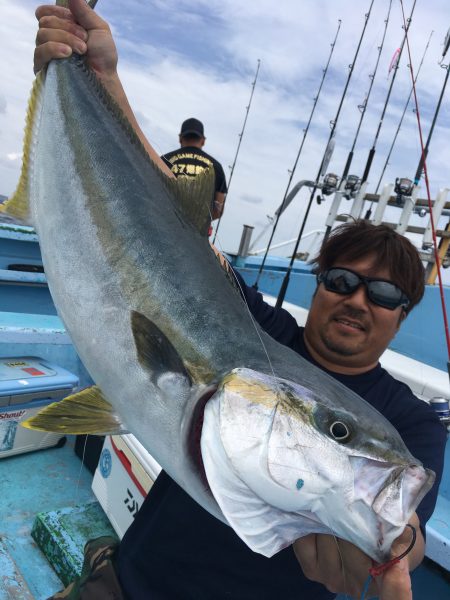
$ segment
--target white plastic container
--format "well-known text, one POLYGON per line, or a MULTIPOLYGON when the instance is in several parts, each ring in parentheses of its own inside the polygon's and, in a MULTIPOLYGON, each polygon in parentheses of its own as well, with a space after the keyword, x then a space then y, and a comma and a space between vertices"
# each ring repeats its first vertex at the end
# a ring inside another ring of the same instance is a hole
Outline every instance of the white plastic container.
POLYGON ((64 437, 59 434, 33 431, 20 426, 20 422, 32 417, 42 408, 52 403, 60 401, 66 396, 72 393, 78 384, 78 378, 66 370, 37 357, 6 357, 0 359, 0 458, 58 445, 64 437))
POLYGON ((161 470, 159 465, 131 433, 127 435, 107 436, 105 440, 93 481, 92 486, 93 491, 119 537, 122 538, 125 532, 131 524, 149 490, 161 470))

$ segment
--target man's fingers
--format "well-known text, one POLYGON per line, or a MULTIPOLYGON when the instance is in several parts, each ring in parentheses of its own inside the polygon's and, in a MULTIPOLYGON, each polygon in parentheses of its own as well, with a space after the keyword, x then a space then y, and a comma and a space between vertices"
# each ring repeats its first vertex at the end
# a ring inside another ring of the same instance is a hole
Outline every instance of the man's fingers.
POLYGON ((310 579, 314 580, 317 575, 318 565, 317 542, 317 534, 309 534, 295 541, 293 545, 294 552, 306 577, 310 579))
MULTIPOLYGON (((40 28, 36 37, 36 45, 40 46, 47 43, 58 44, 63 44, 70 47, 73 50, 82 55, 87 49, 86 43, 78 37, 70 33, 64 31, 58 30, 40 28)), ((51 58, 57 58, 56 56, 51 58)))
MULTIPOLYGON (((65 19, 53 15, 43 16, 39 21, 39 29, 65 31, 77 37, 86 42, 88 39, 88 34, 86 30, 72 21, 65 19)), ((39 30, 38 33, 39 36, 39 30)))
POLYGON ((408 561, 404 559, 391 567, 379 578, 376 581, 379 587, 379 596, 380 600, 412 600, 411 578, 410 577, 408 561))
POLYGON ((55 16, 61 19, 68 20, 74 22, 74 17, 69 9, 61 6, 51 5, 41 5, 36 9, 35 14, 39 22, 42 17, 49 16, 55 16))
POLYGON ((65 44, 61 44, 57 42, 48 42, 41 45, 35 50, 34 59, 34 72, 37 73, 47 64, 53 59, 66 58, 72 54, 72 48, 65 44))
POLYGON ((92 9, 86 4, 85 0, 69 0, 69 7, 77 23, 78 23, 87 30, 94 29, 100 29, 109 30, 108 24, 92 9))

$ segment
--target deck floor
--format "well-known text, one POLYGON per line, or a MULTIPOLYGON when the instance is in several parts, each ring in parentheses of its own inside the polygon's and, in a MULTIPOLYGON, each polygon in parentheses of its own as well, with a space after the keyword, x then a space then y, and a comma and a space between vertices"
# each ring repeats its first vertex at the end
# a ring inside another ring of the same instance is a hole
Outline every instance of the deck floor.
MULTIPOLYGON (((74 450, 74 438, 69 436, 66 445, 61 448, 51 448, 0 459, 0 479, 1 483, 0 506, 0 536, 2 544, 9 554, 26 583, 34 600, 45 600, 51 595, 64 587, 40 550, 30 535, 35 516, 39 512, 45 512, 96 500, 91 489, 92 476, 75 455, 74 450)), ((10 600, 11 595, 0 587, 0 600, 10 600)))

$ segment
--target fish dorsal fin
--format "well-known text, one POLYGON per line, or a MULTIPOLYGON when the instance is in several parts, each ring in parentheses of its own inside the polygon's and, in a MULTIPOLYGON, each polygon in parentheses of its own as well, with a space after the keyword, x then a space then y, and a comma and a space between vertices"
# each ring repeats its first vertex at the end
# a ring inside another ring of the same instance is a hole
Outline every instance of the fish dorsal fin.
POLYGON ((165 334, 150 320, 144 315, 136 311, 132 311, 131 316, 131 321, 132 331, 140 364, 150 372, 156 385, 160 376, 168 372, 178 374, 184 376, 191 384, 191 378, 187 371, 181 358, 177 351, 165 334))
POLYGON ((177 179, 165 178, 166 183, 174 199, 184 218, 199 232, 201 236, 207 238, 211 219, 212 204, 214 199, 215 173, 213 167, 209 167, 195 176, 179 176, 177 179))
POLYGON ((40 72, 36 77, 32 87, 28 105, 23 146, 22 166, 19 180, 15 193, 4 204, 0 204, 0 212, 5 212, 23 223, 31 224, 31 220, 29 196, 29 175, 32 164, 33 134, 37 117, 38 119, 41 94, 45 77, 44 73, 40 72))
POLYGON ((69 396, 58 402, 49 405, 30 418, 20 423, 26 428, 41 431, 49 431, 64 434, 96 434, 100 435, 128 433, 115 413, 111 405, 104 397, 98 386, 92 386, 69 396))

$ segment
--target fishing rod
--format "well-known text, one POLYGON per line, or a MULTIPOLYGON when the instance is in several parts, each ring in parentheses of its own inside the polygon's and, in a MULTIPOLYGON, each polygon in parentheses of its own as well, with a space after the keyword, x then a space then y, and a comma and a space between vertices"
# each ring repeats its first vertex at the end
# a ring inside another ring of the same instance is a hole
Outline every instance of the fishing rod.
MULTIPOLYGON (((233 175, 239 152, 248 117, 256 84, 259 72, 261 62, 259 58, 257 61, 257 67, 255 77, 252 86, 249 102, 246 108, 246 112, 244 120, 242 129, 239 135, 239 140, 236 152, 233 163, 231 169, 229 178, 227 186, 227 195, 228 195, 231 182, 233 175)), ((222 217, 222 214, 218 220, 212 244, 214 244, 220 225, 222 217)))
POLYGON ((390 0, 389 7, 385 21, 385 25, 381 43, 378 47, 378 54, 373 73, 369 76, 370 80, 370 86, 362 105, 358 106, 361 111, 360 119, 358 125, 351 149, 350 150, 344 170, 341 179, 341 187, 342 187, 350 169, 354 154, 354 150, 358 139, 361 127, 365 116, 368 103, 371 93, 380 61, 381 55, 383 49, 389 22, 392 5, 392 0, 390 0))
MULTIPOLYGON (((339 18, 338 23, 338 27, 333 41, 331 44, 331 49, 321 80, 306 127, 303 131, 304 131, 302 139, 295 161, 291 170, 289 170, 290 175, 284 195, 281 204, 275 213, 276 219, 274 223, 269 241, 255 282, 252 286, 257 289, 259 280, 265 265, 268 253, 271 246, 276 229, 281 215, 293 199, 293 196, 288 197, 288 194, 293 177, 302 151, 321 92, 328 70, 335 47, 340 30, 342 21, 339 18)), ((266 230, 265 228, 255 241, 254 244, 262 237, 266 230)))
POLYGON ((394 70, 380 119, 371 150, 370 150, 361 182, 362 184, 366 182, 372 165, 376 150, 376 146, 383 122, 397 73, 399 68, 399 64, 405 43, 407 38, 407 34, 411 23, 416 3, 416 0, 414 0, 413 6, 409 17, 406 24, 402 27, 406 30, 401 45, 397 53, 396 60, 396 64, 392 67, 394 70))
POLYGON ((331 157, 330 149, 334 148, 334 137, 341 110, 351 78, 364 36, 370 16, 374 1, 375 0, 371 0, 369 11, 365 15, 365 20, 364 25, 355 54, 353 61, 349 66, 349 72, 345 86, 343 91, 335 118, 331 123, 332 125, 328 141, 318 172, 310 197, 294 249, 284 278, 277 298, 276 305, 277 308, 281 307, 284 300, 289 282, 290 276, 295 258, 310 210, 314 199, 315 193, 320 184, 320 180, 323 175, 324 167, 327 164, 331 157))
POLYGON ((442 101, 450 74, 450 63, 447 65, 443 65, 442 62, 449 47, 450 43, 450 30, 448 31, 444 45, 444 49, 440 63, 439 63, 441 67, 446 69, 446 75, 443 84, 430 129, 423 153, 421 155, 414 179, 414 184, 417 186, 421 178, 424 168, 424 163, 427 157, 430 144, 436 122, 441 106, 442 101))
MULTIPOLYGON (((412 86, 404 107, 399 123, 392 142, 386 159, 379 179, 375 190, 375 194, 377 194, 384 176, 387 167, 400 130, 413 93, 413 88, 412 86)), ((416 84, 420 72, 427 52, 429 47, 430 42, 434 32, 432 30, 430 35, 421 59, 415 78, 414 83, 416 84)), ((373 204, 372 202, 365 216, 365 220, 370 218, 373 204)))
POLYGON ((362 104, 358 106, 361 112, 360 118, 354 138, 352 146, 349 152, 345 166, 340 181, 339 189, 337 191, 341 193, 336 195, 335 200, 329 214, 329 219, 324 236, 325 241, 328 237, 332 228, 332 222, 335 217, 330 217, 333 213, 334 206, 336 206, 336 211, 343 193, 348 190, 349 192, 348 198, 360 190, 362 183, 361 179, 355 175, 348 176, 354 155, 354 151, 365 115, 380 61, 389 22, 392 5, 392 0, 390 0, 387 16, 384 22, 385 26, 380 46, 378 46, 378 54, 373 73, 369 75, 370 81, 369 89, 362 104))
MULTIPOLYGON (((432 210, 432 204, 428 174, 425 149, 423 139, 420 114, 414 78, 413 66, 408 36, 408 29, 406 26, 406 37, 409 60, 410 71, 413 87, 414 99, 416 111, 416 116, 418 125, 421 149, 422 153, 421 162, 426 185, 428 208, 429 208, 435 263, 437 272, 441 302, 448 356, 447 365, 448 372, 450 377, 450 341, 449 326, 447 316, 446 304, 444 294, 438 246, 435 227, 432 210)), ((444 44, 444 49, 443 58, 450 44, 446 42, 450 39, 448 34, 444 44)), ((403 0, 400 0, 404 24, 405 18, 403 0)), ((443 94, 441 91, 441 96, 438 103, 439 108, 443 94)), ((443 89, 445 89, 445 85, 448 77, 448 71, 446 79, 443 89)), ((446 70, 450 69, 450 64, 446 70)))

